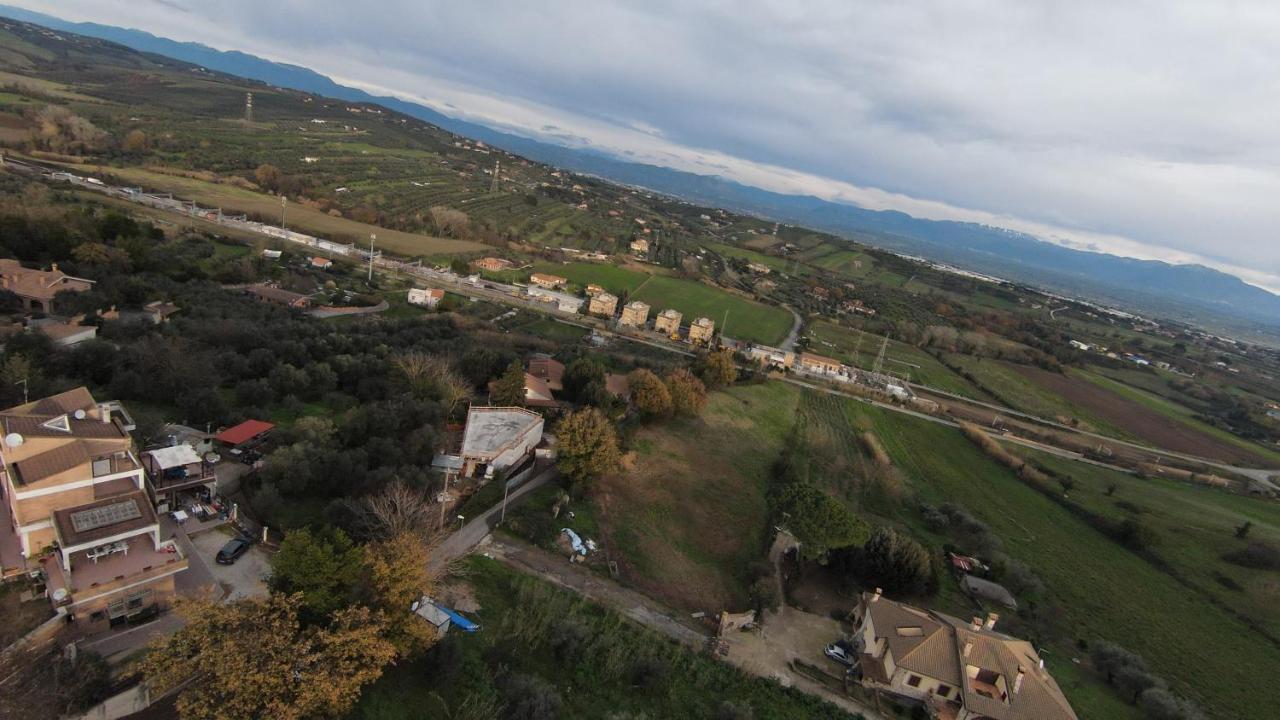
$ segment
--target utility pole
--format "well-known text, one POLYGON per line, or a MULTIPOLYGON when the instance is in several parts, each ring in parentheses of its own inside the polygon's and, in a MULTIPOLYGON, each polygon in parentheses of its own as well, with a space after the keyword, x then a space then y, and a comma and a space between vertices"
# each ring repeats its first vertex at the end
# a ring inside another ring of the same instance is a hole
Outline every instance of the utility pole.
POLYGON ((376 239, 376 234, 370 233, 370 240, 369 262, 368 275, 368 281, 371 285, 373 272, 374 248, 374 243, 376 239))
POLYGON ((282 194, 280 200, 281 198, 281 225, 282 229, 286 227, 286 213, 287 197, 282 194))
POLYGON ((253 92, 247 92, 245 102, 245 111, 244 116, 246 125, 253 122, 253 92))
POLYGON ((494 193, 497 189, 500 170, 500 159, 495 159, 495 163, 493 172, 493 176, 490 189, 490 193, 494 193))

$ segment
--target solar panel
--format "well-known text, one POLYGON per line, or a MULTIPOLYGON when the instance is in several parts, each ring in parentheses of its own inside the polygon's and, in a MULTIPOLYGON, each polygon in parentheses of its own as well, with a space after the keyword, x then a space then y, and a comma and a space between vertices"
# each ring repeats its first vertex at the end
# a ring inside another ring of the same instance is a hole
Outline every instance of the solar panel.
POLYGON ((127 500, 93 508, 77 511, 70 514, 71 524, 76 532, 84 532, 134 519, 140 518, 142 513, 135 499, 127 500))

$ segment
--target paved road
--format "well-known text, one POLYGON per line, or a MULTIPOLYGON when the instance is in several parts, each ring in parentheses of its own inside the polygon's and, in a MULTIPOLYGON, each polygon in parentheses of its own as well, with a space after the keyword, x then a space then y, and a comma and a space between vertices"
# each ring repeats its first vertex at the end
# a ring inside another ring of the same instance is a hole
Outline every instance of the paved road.
POLYGON ((803 317, 795 310, 787 305, 783 305, 793 316, 793 324, 789 334, 780 347, 783 351, 794 351, 803 323, 803 317))
MULTIPOLYGON (((447 537, 433 549, 428 560, 428 570, 433 576, 445 571, 449 564, 471 552, 492 530, 499 520, 501 512, 501 502, 475 518, 447 537)), ((508 493, 507 504, 508 510, 519 504, 531 493, 559 477, 559 472, 554 466, 550 466, 508 493)))

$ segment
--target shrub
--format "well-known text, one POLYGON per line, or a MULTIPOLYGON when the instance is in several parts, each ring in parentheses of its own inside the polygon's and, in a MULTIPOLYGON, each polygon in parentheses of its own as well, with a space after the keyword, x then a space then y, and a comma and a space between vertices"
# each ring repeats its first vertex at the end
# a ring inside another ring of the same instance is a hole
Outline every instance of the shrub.
POLYGON ((503 697, 506 702, 506 712, 504 717, 514 720, 555 720, 559 715, 562 703, 561 697, 553 686, 537 676, 518 673, 514 673, 505 677, 502 686, 503 697))
POLYGON ((1280 570, 1280 550, 1273 546, 1262 542, 1255 541, 1250 543, 1247 547, 1224 555, 1223 559, 1234 564, 1253 569, 1272 570, 1280 570))
POLYGON ((845 572, 854 577, 865 587, 879 587, 892 594, 922 595, 936 593, 938 581, 928 550, 910 537, 887 527, 880 527, 875 529, 866 543, 858 548, 848 548, 838 553, 836 560, 845 572))

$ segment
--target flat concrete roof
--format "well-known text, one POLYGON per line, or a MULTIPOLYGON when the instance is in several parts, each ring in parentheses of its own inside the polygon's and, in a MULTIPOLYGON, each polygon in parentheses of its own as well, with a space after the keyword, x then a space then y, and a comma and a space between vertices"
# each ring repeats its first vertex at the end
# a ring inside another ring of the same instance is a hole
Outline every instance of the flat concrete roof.
POLYGON ((473 407, 469 412, 462 445, 462 456, 469 458, 490 459, 500 454, 532 427, 542 422, 542 417, 536 413, 522 408, 499 408, 473 407))

